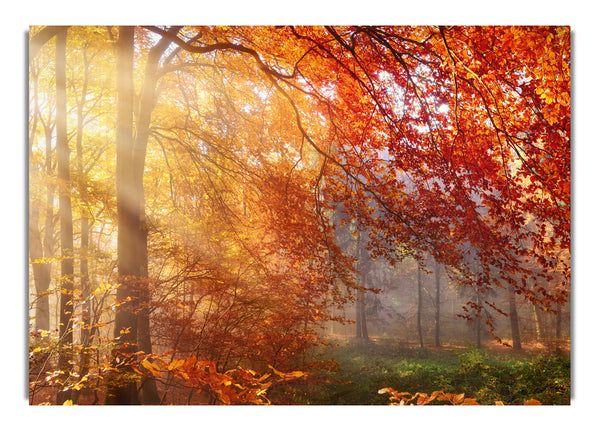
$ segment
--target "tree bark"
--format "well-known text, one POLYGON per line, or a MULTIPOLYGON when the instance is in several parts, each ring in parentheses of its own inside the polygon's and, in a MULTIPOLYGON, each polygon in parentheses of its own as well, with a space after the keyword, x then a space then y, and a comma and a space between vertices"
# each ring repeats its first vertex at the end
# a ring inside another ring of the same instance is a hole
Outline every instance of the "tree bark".
POLYGON ((435 263, 435 318, 434 316, 435 321, 435 338, 434 342, 436 347, 441 347, 440 334, 440 265, 437 263, 435 263))
POLYGON ((562 326, 562 306, 559 304, 557 304, 557 310, 555 324, 555 350, 556 354, 561 352, 560 345, 560 341, 562 336, 562 332, 561 328, 562 326))
MULTIPOLYGON (((59 192, 60 243, 61 253, 61 278, 59 342, 60 348, 58 363, 59 370, 67 371, 70 365, 72 343, 73 339, 72 323, 73 311, 74 268, 73 259, 73 226, 70 187, 70 150, 68 144, 67 128, 66 73, 66 49, 67 29, 65 28, 56 34, 56 125, 57 141, 56 145, 59 192)), ((70 397, 70 391, 59 391, 56 403, 61 404, 70 397)))
MULTIPOLYGON (((122 27, 119 31, 117 66, 118 107, 117 120, 117 211, 119 220, 118 233, 118 263, 121 286, 117 293, 117 300, 132 299, 127 307, 121 307, 115 327, 115 337, 122 336, 118 331, 127 330, 131 332, 125 338, 126 343, 135 345, 146 354, 152 353, 152 347, 150 329, 150 295, 148 282, 147 227, 143 184, 145 161, 152 112, 156 103, 156 85, 158 77, 158 61, 171 42, 164 37, 149 51, 140 97, 140 103, 136 123, 136 135, 132 136, 134 104, 133 83, 133 62, 134 28, 122 27)), ((154 378, 144 378, 141 385, 142 402, 147 405, 160 403, 154 378)), ((182 27, 172 27, 167 33, 175 33, 182 27)), ((133 401, 126 396, 121 403, 127 404, 133 401)), ((136 395, 135 403, 139 402, 136 395)))
MULTIPOLYGON (((133 112, 134 102, 133 62, 134 56, 134 27, 119 27, 119 35, 116 47, 117 61, 117 113, 116 136, 116 181, 118 232, 117 246, 119 286, 116 295, 117 309, 115 316, 114 337, 120 341, 120 345, 113 353, 117 362, 120 352, 133 354, 137 349, 137 325, 135 285, 139 276, 139 270, 135 260, 136 248, 134 233, 139 222, 136 218, 136 210, 131 201, 135 192, 132 188, 133 112)), ((106 404, 126 405, 139 404, 139 400, 135 381, 113 381, 109 386, 105 400, 106 404)), ((122 370, 123 374, 129 370, 122 370)))
MULTIPOLYGON (((475 321, 476 325, 476 345, 479 350, 482 346, 482 339, 481 335, 482 329, 482 324, 481 317, 476 317, 475 321)), ((476 297, 476 303, 479 308, 481 305, 481 293, 477 290, 476 297)))
POLYGON ((543 322, 541 314, 539 307, 532 303, 531 305, 536 334, 536 341, 540 343, 544 343, 546 338, 544 333, 543 322))
POLYGON ((88 258, 90 227, 90 220, 87 214, 87 184, 86 173, 83 166, 83 142, 84 106, 87 95, 87 91, 89 78, 89 62, 87 58, 86 52, 84 49, 83 54, 84 76, 81 93, 81 97, 77 107, 76 159, 79 178, 81 225, 80 256, 80 289, 84 299, 82 303, 82 319, 83 325, 81 331, 81 342, 84 346, 88 346, 90 315, 89 298, 90 294, 89 277, 89 265, 88 258))
MULTIPOLYGON (((87 375, 89 371, 89 363, 90 357, 88 349, 91 343, 91 333, 90 329, 91 319, 90 301, 91 292, 89 280, 89 264, 88 257, 90 237, 90 219, 87 214, 88 209, 87 186, 87 174, 84 170, 83 157, 84 106, 86 101, 89 78, 89 62, 87 58, 87 52, 84 48, 83 53, 84 77, 81 92, 81 97, 77 105, 76 157, 79 183, 81 226, 80 249, 80 286, 81 294, 83 299, 81 303, 81 313, 82 325, 80 331, 80 342, 82 347, 79 373, 82 377, 87 375)), ((75 391, 73 399, 76 404, 80 391, 75 391)))
MULTIPOLYGON (((148 282, 148 266, 147 223, 145 211, 145 203, 143 183, 146 155, 152 112, 157 102, 156 88, 158 77, 158 62, 171 42, 163 37, 149 52, 144 75, 140 97, 140 104, 136 124, 136 134, 134 139, 131 166, 132 170, 131 187, 133 191, 132 198, 136 201, 131 203, 138 223, 133 232, 137 253, 135 257, 138 274, 137 292, 139 300, 139 307, 137 319, 137 340, 139 349, 147 354, 152 354, 152 346, 150 326, 150 305, 151 297, 148 282)), ((160 400, 157 391, 154 377, 143 378, 141 388, 142 404, 158 404, 160 400)), ((174 26, 169 29, 168 34, 176 34, 181 27, 174 26)))
POLYGON ((518 350, 522 349, 519 325, 515 291, 514 287, 510 286, 509 289, 509 307, 511 330, 511 335, 513 342, 513 349, 518 350))
MULTIPOLYGON (((32 264, 34 286, 36 295, 35 304, 35 330, 50 331, 50 319, 49 300, 47 292, 51 281, 51 262, 42 263, 43 258, 52 256, 54 249, 54 230, 53 215, 54 185, 46 184, 46 205, 42 206, 41 199, 37 199, 35 194, 31 194, 29 225, 29 253, 32 264), (42 232, 40 228, 41 214, 40 208, 44 208, 45 218, 44 234, 42 239, 42 232)), ((34 106, 33 110, 34 114, 29 139, 29 159, 33 161, 33 147, 38 121, 42 122, 46 141, 45 168, 47 176, 52 177, 52 139, 53 127, 44 123, 40 113, 38 98, 38 74, 34 71, 36 67, 32 66, 33 96, 34 106)), ((30 164, 30 171, 32 175, 39 170, 30 164)))
POLYGON ((421 323, 422 317, 422 278, 421 269, 419 265, 417 265, 417 328, 420 347, 424 349, 424 344, 422 330, 422 321, 421 323))
MULTIPOLYGON (((366 318, 365 295, 364 291, 360 291, 357 296, 358 298, 356 306, 356 337, 362 344, 369 341, 366 318)), ((367 269, 367 265, 364 256, 364 252, 362 248, 360 232, 357 232, 356 249, 356 254, 358 271, 357 278, 358 283, 361 288, 365 288, 365 277, 364 275, 367 269)))
POLYGON ((39 263, 44 257, 41 236, 41 232, 39 225, 40 212, 37 203, 32 199, 29 222, 29 254, 32 265, 34 284, 36 296, 35 301, 35 329, 48 331, 50 330, 49 309, 49 304, 47 292, 50 284, 50 263, 39 263))

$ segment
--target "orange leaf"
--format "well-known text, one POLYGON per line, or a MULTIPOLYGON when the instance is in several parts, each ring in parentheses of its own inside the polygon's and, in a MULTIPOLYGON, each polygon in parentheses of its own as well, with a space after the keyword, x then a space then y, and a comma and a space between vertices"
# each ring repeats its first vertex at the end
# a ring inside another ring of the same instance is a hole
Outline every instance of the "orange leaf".
POLYGON ((541 402, 537 400, 533 399, 528 399, 530 400, 525 401, 524 405, 541 405, 541 402))
POLYGON ((142 361, 141 365, 143 366, 151 372, 155 377, 159 377, 161 376, 160 369, 157 365, 152 363, 146 359, 142 361))
POLYGON ((184 364, 183 363, 183 367, 185 370, 189 370, 196 364, 196 360, 197 361, 195 356, 189 356, 191 357, 187 357, 184 364))
POLYGON ((453 404, 459 404, 463 402, 465 398, 465 394, 463 392, 462 394, 454 395, 452 401, 453 404))

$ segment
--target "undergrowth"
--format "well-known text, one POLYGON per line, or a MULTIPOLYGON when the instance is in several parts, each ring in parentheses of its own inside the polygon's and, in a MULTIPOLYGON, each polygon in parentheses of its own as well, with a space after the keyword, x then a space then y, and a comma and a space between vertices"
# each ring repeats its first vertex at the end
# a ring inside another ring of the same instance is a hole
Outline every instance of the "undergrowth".
POLYGON ((452 393, 463 393, 483 404, 494 404, 499 401, 506 405, 521 405, 526 401, 533 398, 544 404, 570 404, 570 357, 547 354, 523 354, 497 353, 474 348, 447 350, 399 347, 393 343, 373 343, 363 346, 347 343, 317 354, 332 356, 339 364, 339 370, 316 373, 310 379, 291 383, 271 394, 272 402, 284 404, 339 405, 369 405, 388 404, 388 397, 377 392, 382 388, 394 388, 399 391, 431 393, 437 391, 452 393))

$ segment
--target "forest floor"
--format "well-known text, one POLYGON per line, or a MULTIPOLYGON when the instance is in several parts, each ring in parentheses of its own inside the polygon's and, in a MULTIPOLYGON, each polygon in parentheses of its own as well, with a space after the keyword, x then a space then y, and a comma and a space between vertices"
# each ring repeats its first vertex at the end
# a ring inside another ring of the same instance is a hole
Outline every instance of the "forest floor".
MULTIPOLYGON (((506 405, 520 405, 532 398, 544 404, 555 405, 570 404, 570 393, 571 381, 569 344, 561 345, 561 353, 557 354, 540 344, 525 344, 520 352, 493 342, 486 343, 481 350, 471 346, 447 344, 439 348, 429 347, 421 348, 414 344, 376 338, 365 344, 358 344, 354 339, 335 339, 330 345, 318 349, 306 356, 305 366, 298 368, 310 370, 308 376, 272 387, 267 396, 273 404, 296 405, 383 405, 389 403, 389 395, 377 393, 381 388, 392 388, 399 392, 430 394, 435 391, 457 394, 464 393, 466 397, 475 399, 481 404, 493 404, 499 400, 506 405), (324 364, 328 367, 309 367, 306 363, 324 364)), ((207 400, 196 397, 189 399, 190 390, 169 388, 166 404, 204 404, 207 400)), ((95 390, 81 390, 75 404, 102 404, 104 393, 103 388, 95 390)), ((56 389, 42 385, 36 391, 34 404, 55 403, 56 389)))
POLYGON ((447 345, 439 348, 427 347, 423 349, 404 343, 395 343, 383 340, 376 340, 362 346, 351 341, 339 342, 336 347, 318 352, 317 357, 333 357, 339 364, 339 370, 318 372, 305 381, 291 382, 284 387, 274 388, 270 395, 272 402, 278 404, 344 405, 376 405, 389 403, 388 394, 378 394, 379 389, 390 387, 400 392, 425 393, 436 391, 459 394, 475 399, 481 404, 493 404, 499 400, 506 405, 520 405, 532 398, 544 404, 559 405, 570 404, 570 358, 567 346, 561 346, 563 352, 559 354, 546 350, 542 345, 524 345, 522 350, 516 352, 510 348, 494 343, 487 344, 482 348, 447 345))

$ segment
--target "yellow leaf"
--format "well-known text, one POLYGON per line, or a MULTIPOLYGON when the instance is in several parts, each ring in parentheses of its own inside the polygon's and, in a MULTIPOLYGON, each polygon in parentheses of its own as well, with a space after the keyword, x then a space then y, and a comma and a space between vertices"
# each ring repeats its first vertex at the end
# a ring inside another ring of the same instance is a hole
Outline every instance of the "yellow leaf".
POLYGON ((61 405, 74 405, 72 400, 67 400, 61 405))
POLYGON ((161 376, 160 369, 157 365, 152 363, 146 359, 142 361, 141 365, 143 366, 151 372, 155 377, 159 377, 161 376))
POLYGON ((171 362, 168 366, 168 370, 170 371, 180 367, 185 363, 185 360, 183 359, 175 359, 175 360, 171 362))
POLYGON ((84 386, 84 383, 87 382, 88 378, 87 376, 83 376, 80 381, 76 384, 75 385, 73 389, 77 391, 81 390, 84 386))

